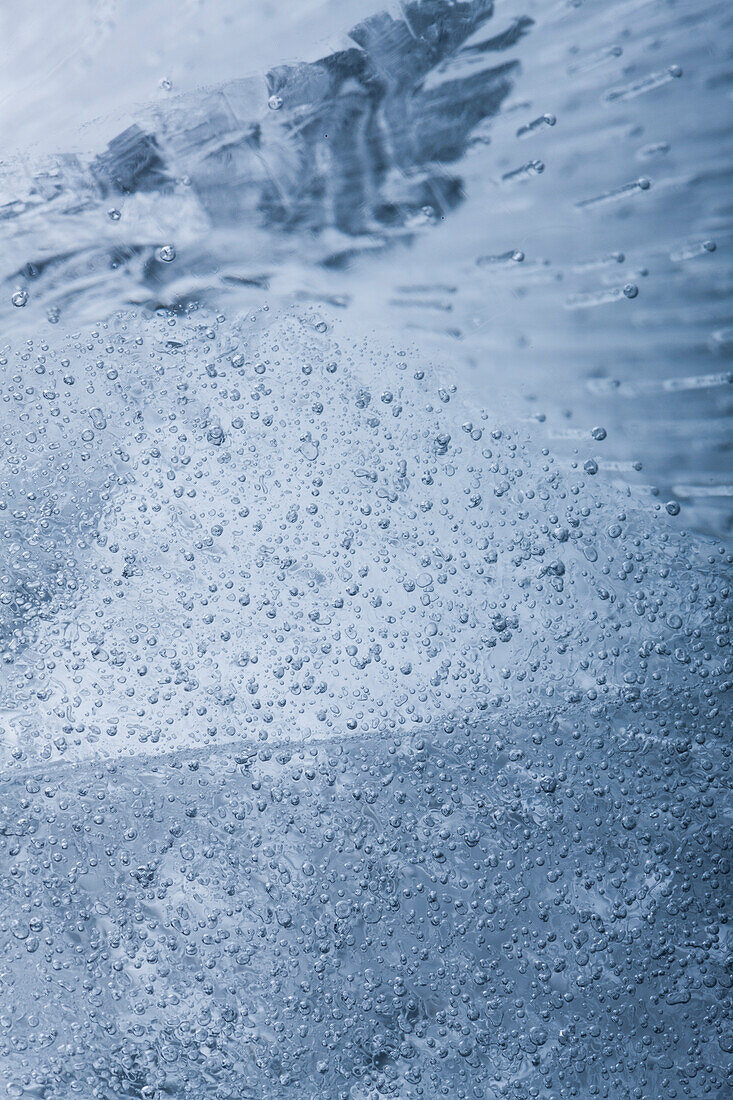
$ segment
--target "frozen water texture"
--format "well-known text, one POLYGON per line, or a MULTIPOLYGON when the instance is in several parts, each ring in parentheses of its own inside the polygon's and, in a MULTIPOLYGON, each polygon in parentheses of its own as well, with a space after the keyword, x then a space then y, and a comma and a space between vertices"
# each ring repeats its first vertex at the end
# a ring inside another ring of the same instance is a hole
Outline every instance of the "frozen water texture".
MULTIPOLYGON (((0 1095, 55 1100, 486 1098, 727 1097, 731 1087, 730 944, 731 483, 730 468, 730 11, 720 3, 500 4, 420 0, 384 11, 375 4, 190 5, 185 15, 163 0, 122 11, 78 0, 68 10, 98 28, 82 42, 83 69, 48 69, 49 88, 27 88, 13 63, 2 78, 15 125, 2 168, 0 414, 0 1095), (96 90, 78 130, 68 117, 81 114, 80 72, 96 90), (131 62, 109 88, 115 42, 131 62), (172 32, 164 47, 150 25, 156 13, 172 32)), ((11 30, 19 59, 35 46, 33 16, 16 14, 11 30)))

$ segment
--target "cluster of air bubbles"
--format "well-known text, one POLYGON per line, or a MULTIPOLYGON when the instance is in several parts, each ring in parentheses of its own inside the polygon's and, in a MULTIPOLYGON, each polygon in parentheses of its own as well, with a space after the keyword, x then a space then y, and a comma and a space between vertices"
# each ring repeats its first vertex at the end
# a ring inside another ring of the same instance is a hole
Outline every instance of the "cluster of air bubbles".
MULTIPOLYGON (((393 344, 351 342, 334 319, 306 309, 276 318, 261 309, 236 320, 192 308, 120 317, 64 340, 30 340, 2 363, 5 460, 24 474, 23 497, 0 494, 5 549, 0 587, 0 652, 4 695, 0 938, 8 1027, 0 1019, 0 1062, 17 1095, 145 1096, 360 1097, 621 1096, 664 1060, 663 1089, 681 1095, 687 1057, 714 1096, 731 1035, 722 1011, 728 858, 724 828, 725 715, 731 681, 729 554, 711 544, 706 558, 673 522, 677 502, 641 508, 613 489, 596 457, 565 465, 546 446, 464 397, 446 369, 393 344), (641 1037, 626 1066, 608 1066, 632 1015, 641 1037), (51 425, 55 479, 46 463, 51 425)), ((601 445, 608 431, 588 425, 575 437, 601 445)))

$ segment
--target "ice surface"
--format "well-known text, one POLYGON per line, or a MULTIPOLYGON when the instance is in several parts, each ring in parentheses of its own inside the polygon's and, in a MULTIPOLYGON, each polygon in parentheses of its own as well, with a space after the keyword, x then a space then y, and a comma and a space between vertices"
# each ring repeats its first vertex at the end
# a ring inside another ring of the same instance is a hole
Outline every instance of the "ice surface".
MULTIPOLYGON (((8 156, 3 164, 0 422, 0 1095, 51 1100, 274 1100, 288 1097, 351 1100, 727 1097, 730 1086, 730 650, 730 238, 727 7, 719 3, 501 4, 423 0, 380 12, 374 4, 263 6, 259 17, 221 0, 171 20, 170 56, 189 56, 191 27, 202 37, 195 63, 151 104, 137 53, 119 90, 126 107, 76 141, 8 156), (231 69, 235 30, 248 38, 246 72, 231 69), (259 73, 251 42, 270 43, 259 73)), ((110 41, 140 43, 156 3, 109 14, 110 41)), ((100 87, 83 120, 109 108, 109 89, 100 87)), ((18 51, 34 28, 19 15, 18 51)), ((109 47, 84 46, 97 66, 109 47)))

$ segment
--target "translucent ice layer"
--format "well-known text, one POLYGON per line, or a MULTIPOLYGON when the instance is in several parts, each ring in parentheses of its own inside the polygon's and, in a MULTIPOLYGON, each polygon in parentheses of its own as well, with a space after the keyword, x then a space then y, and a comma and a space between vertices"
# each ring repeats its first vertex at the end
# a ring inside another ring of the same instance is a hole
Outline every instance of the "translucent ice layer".
POLYGON ((64 23, 30 9, 9 21, 12 58, 0 75, 0 98, 9 104, 0 231, 0 1096, 47 1100, 557 1100, 727 1097, 731 1091, 730 910, 731 513, 730 11, 725 3, 415 1, 383 10, 374 2, 96 4, 69 0, 64 23))

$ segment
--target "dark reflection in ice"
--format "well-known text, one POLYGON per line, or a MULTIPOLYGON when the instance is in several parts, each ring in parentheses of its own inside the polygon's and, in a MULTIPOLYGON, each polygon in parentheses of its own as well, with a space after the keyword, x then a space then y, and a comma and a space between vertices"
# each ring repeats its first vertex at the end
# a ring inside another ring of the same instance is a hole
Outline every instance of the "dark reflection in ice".
MULTIPOLYGON (((461 177, 448 168, 460 160, 477 125, 495 114, 511 89, 516 60, 496 62, 496 55, 515 45, 533 21, 519 18, 499 37, 480 34, 494 9, 491 2, 450 3, 434 0, 406 5, 398 19, 384 12, 366 19, 348 33, 354 45, 313 62, 278 66, 261 78, 241 79, 178 100, 152 116, 145 129, 136 122, 110 141, 105 151, 92 159, 66 157, 34 175, 29 194, 4 205, 5 218, 27 217, 42 207, 45 217, 79 212, 97 215, 99 205, 127 195, 154 193, 194 198, 211 227, 248 224, 300 233, 333 230, 343 247, 322 260, 337 265, 356 245, 344 238, 365 237, 362 247, 372 247, 386 234, 439 220, 464 198, 461 177)), ((155 286, 166 274, 148 261, 141 271, 143 281, 155 286)), ((48 258, 42 266, 65 264, 68 254, 48 258)), ((36 278, 43 273, 38 262, 24 274, 36 278)), ((108 214, 113 222, 122 216, 112 207, 108 214)), ((96 267, 93 255, 85 261, 96 267)))

